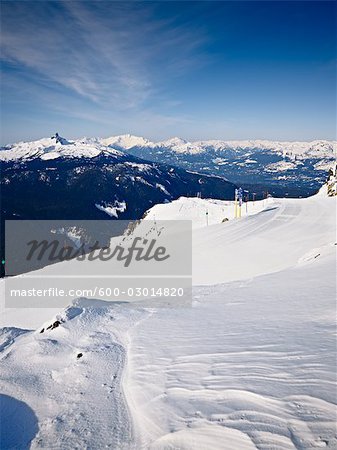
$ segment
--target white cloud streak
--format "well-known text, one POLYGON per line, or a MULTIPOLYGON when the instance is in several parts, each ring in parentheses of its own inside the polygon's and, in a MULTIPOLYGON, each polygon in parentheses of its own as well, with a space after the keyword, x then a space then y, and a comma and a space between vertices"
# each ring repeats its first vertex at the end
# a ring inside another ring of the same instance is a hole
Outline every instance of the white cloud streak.
POLYGON ((2 56, 5 61, 25 70, 29 69, 33 83, 35 78, 44 78, 51 88, 54 83, 91 102, 104 110, 112 109, 122 111, 146 109, 145 103, 155 103, 167 97, 167 85, 172 77, 183 74, 201 61, 201 48, 205 40, 205 35, 199 30, 157 19, 153 5, 112 2, 88 2, 66 1, 57 3, 47 2, 5 2, 2 7, 2 56))

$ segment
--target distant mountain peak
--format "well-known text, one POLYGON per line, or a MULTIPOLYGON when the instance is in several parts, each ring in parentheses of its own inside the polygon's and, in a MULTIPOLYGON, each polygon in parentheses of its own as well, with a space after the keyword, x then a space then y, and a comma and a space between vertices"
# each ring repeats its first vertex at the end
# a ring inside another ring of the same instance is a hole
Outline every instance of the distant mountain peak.
POLYGON ((54 136, 51 137, 51 139, 55 139, 55 142, 60 144, 63 145, 68 145, 71 143, 64 138, 59 135, 57 131, 54 136))
POLYGON ((123 135, 113 136, 103 139, 101 139, 102 144, 113 147, 126 149, 138 146, 146 146, 152 144, 150 141, 142 137, 136 136, 129 134, 125 134, 123 135))
POLYGON ((169 146, 180 145, 184 145, 190 143, 186 140, 178 137, 174 137, 167 140, 157 143, 157 145, 165 145, 169 146))
POLYGON ((69 141, 56 134, 50 138, 44 138, 36 141, 28 142, 22 142, 1 148, 0 155, 0 161, 23 160, 29 160, 38 158, 44 160, 56 159, 61 157, 70 158, 77 158, 81 157, 92 158, 97 156, 102 153, 121 155, 122 152, 102 144, 99 139, 86 138, 73 141, 69 141))

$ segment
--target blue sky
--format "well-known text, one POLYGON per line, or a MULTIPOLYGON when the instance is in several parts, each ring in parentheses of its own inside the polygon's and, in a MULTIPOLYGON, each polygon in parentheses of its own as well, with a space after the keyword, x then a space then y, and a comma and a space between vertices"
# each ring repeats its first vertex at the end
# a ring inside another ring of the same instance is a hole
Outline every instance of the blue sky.
POLYGON ((156 140, 177 136, 189 139, 268 139, 291 140, 335 139, 336 103, 336 2, 294 1, 165 2, 45 1, 6 1, 2 3, 1 36, 2 144, 48 136, 57 131, 66 137, 101 136, 130 133, 156 140))

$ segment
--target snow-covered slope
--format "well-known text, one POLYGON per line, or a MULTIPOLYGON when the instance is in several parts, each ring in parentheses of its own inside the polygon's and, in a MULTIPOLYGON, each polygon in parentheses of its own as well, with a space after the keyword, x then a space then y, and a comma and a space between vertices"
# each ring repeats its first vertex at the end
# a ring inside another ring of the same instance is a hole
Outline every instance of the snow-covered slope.
MULTIPOLYGON (((51 311, 5 310, 0 321, 7 329, 2 330, 1 379, 3 422, 1 448, 26 448, 31 440, 31 448, 88 448, 209 450, 284 450, 335 449, 337 445, 335 422, 336 414, 335 267, 335 199, 321 194, 307 199, 275 200, 258 213, 236 220, 195 228, 193 235, 193 273, 195 286, 192 305, 183 307, 178 304, 159 308, 155 301, 149 306, 100 302, 96 300, 78 300, 69 308, 53 317, 51 311), (57 319, 57 328, 46 330, 57 319), (36 331, 26 331, 34 324, 36 331)), ((179 218, 177 203, 189 204, 182 199, 174 203, 175 218, 179 218)), ((194 203, 195 209, 202 209, 205 202, 194 203)))
POLYGON ((247 206, 242 204, 242 219, 234 219, 235 203, 193 198, 181 198, 171 203, 156 205, 147 212, 146 220, 178 220, 191 219, 193 226, 193 280, 195 284, 212 284, 238 280, 244 277, 248 278, 285 269, 296 265, 298 260, 304 255, 309 254, 314 247, 320 247, 326 245, 333 245, 335 238, 335 204, 333 199, 326 199, 326 194, 319 194, 308 199, 304 203, 302 199, 277 199, 269 198, 263 201, 249 202, 247 206), (326 211, 329 204, 331 211, 326 211), (226 218, 231 220, 222 222, 226 218), (281 238, 283 234, 287 239, 281 238))
MULTIPOLYGON (((80 300, 44 324, 35 332, 26 331, 15 338, 15 345, 7 344, 2 346, 0 413, 1 428, 0 437, 0 449, 28 449, 30 440, 34 439, 30 448, 57 449, 111 448, 118 449, 132 449, 133 438, 132 423, 121 387, 126 355, 123 333, 112 330, 111 325, 117 321, 121 327, 125 317, 115 307, 106 309, 106 304, 80 300), (57 321, 63 325, 50 331, 46 328, 57 321), (15 392, 10 388, 16 385, 15 392)), ((133 311, 127 318, 127 326, 137 319, 137 312, 133 311)), ((3 341, 12 332, 12 328, 2 329, 1 337, 3 341)))
MULTIPOLYGON (((223 223, 235 217, 235 205, 234 201, 226 201, 210 199, 203 199, 195 197, 182 197, 173 201, 155 205, 145 213, 145 220, 192 220, 192 229, 200 228, 211 225, 223 223)), ((254 214, 261 211, 273 203, 273 199, 269 199, 252 202, 242 204, 241 213, 242 217, 254 214)))
MULTIPOLYGON (((335 449, 337 444, 335 429, 336 406, 335 389, 336 378, 334 278, 335 261, 332 246, 326 253, 319 249, 295 268, 234 283, 196 289, 192 309, 154 309, 151 316, 129 331, 130 338, 126 390, 135 422, 145 448, 158 449, 176 448, 183 449, 228 449, 305 450, 317 448, 335 449)), ((242 277, 247 264, 242 260, 242 277)), ((257 253, 255 264, 260 263, 257 253)))

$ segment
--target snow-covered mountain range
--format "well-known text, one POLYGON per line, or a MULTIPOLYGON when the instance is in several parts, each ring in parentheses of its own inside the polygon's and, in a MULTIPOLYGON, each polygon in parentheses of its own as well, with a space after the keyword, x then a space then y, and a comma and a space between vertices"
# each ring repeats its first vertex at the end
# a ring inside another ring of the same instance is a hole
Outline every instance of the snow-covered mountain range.
POLYGON ((49 160, 60 158, 94 158, 100 155, 113 156, 121 156, 122 152, 105 145, 100 140, 93 138, 87 138, 71 141, 69 141, 63 138, 57 140, 54 136, 50 138, 44 138, 36 141, 28 142, 20 142, 16 144, 9 145, 1 148, 0 153, 0 161, 26 161, 34 159, 49 160))
POLYGON ((43 160, 86 158, 90 159, 102 156, 118 157, 126 153, 145 160, 177 166, 190 171, 194 171, 208 175, 214 175, 226 178, 261 196, 263 192, 268 191, 275 196, 306 196, 314 194, 326 180, 328 169, 335 165, 337 142, 333 141, 319 140, 308 142, 287 142, 260 140, 228 141, 218 140, 210 140, 190 142, 176 137, 165 141, 153 142, 145 138, 126 134, 102 139, 98 138, 86 138, 69 141, 57 135, 52 138, 41 139, 33 142, 23 142, 2 147, 0 151, 0 160, 10 162, 30 161, 34 159, 43 160))
POLYGON ((14 217, 38 219, 57 218, 63 219, 72 218, 93 219, 110 218, 138 219, 152 205, 177 198, 182 195, 195 196, 200 193, 204 197, 227 199, 233 198, 235 186, 223 178, 203 175, 162 163, 145 161, 127 153, 104 145, 97 139, 86 139, 71 141, 58 137, 27 143, 20 143, 0 151, 2 212, 6 218, 14 217))
POLYGON ((333 166, 336 158, 336 141, 317 140, 310 142, 287 142, 260 140, 228 141, 214 140, 190 142, 176 137, 163 142, 151 142, 143 138, 129 135, 110 137, 101 141, 104 145, 130 153, 148 160, 165 162, 191 170, 195 170, 207 174, 223 176, 238 184, 244 184, 246 188, 260 193, 267 190, 277 196, 306 196, 314 194, 326 179, 329 168, 333 166))
POLYGON ((136 147, 146 147, 160 149, 164 148, 176 153, 193 154, 205 153, 211 148, 219 152, 225 152, 229 150, 237 151, 254 149, 263 151, 269 150, 279 154, 302 158, 321 157, 332 157, 336 151, 337 141, 318 140, 306 142, 300 141, 281 141, 259 140, 219 140, 189 141, 176 137, 164 141, 156 142, 152 142, 142 137, 133 136, 129 134, 124 135, 114 136, 101 140, 105 145, 123 149, 130 149, 136 147))
POLYGON ((86 138, 70 141, 60 137, 43 138, 39 140, 30 142, 21 142, 4 146, 0 150, 0 160, 26 159, 36 157, 43 159, 53 159, 61 156, 76 157, 94 157, 103 152, 118 153, 117 150, 129 150, 139 148, 156 149, 158 153, 163 150, 169 150, 173 153, 177 154, 196 155, 209 152, 211 149, 220 153, 249 151, 270 151, 276 154, 295 159, 332 158, 336 155, 337 141, 318 140, 306 142, 298 141, 243 140, 235 140, 229 141, 219 140, 189 141, 176 137, 163 141, 153 142, 143 137, 127 134, 102 138, 86 138))

